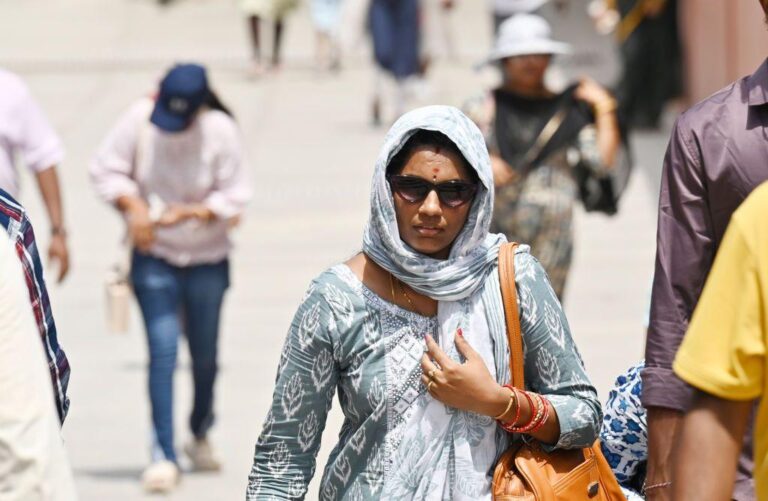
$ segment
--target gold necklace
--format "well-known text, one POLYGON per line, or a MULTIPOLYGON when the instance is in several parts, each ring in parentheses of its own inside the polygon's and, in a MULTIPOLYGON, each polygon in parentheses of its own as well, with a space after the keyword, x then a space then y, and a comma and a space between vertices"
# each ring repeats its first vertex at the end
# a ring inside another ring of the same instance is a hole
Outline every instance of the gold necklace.
MULTIPOLYGON (((402 281, 398 279, 398 286, 402 295, 405 297, 410 308, 410 310, 416 312, 417 314, 421 314, 415 306, 412 300, 405 290, 402 281)), ((397 304, 397 300, 394 289, 394 278, 391 272, 389 274, 391 295, 393 304, 397 304)))
POLYGON ((420 313, 414 304, 408 293, 407 293, 405 289, 402 281, 398 281, 400 290, 403 295, 406 299, 412 311, 416 311, 415 312, 420 314, 420 313))

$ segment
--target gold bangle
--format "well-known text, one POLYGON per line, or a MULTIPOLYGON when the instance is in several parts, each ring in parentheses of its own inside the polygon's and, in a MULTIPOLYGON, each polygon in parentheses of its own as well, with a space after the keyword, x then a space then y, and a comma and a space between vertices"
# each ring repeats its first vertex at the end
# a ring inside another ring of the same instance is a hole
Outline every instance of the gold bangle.
POLYGON ((503 417, 511 410, 513 405, 516 400, 516 395, 514 391, 510 390, 510 399, 508 404, 505 410, 499 415, 495 417, 494 416, 494 420, 502 420, 503 417))

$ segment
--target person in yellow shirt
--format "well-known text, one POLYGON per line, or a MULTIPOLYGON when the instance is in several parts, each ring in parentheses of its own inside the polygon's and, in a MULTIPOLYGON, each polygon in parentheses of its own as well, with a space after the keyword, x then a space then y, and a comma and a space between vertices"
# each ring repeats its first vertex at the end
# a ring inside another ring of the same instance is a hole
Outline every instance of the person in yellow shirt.
MULTIPOLYGON (((765 220, 768 213, 768 183, 762 183, 745 201, 733 215, 682 344, 677 354, 673 368, 679 377, 699 390, 683 423, 682 438, 679 444, 672 487, 673 499, 702 501, 731 499, 737 460, 755 400, 768 395, 768 237, 768 227, 765 220)), ((768 399, 763 399, 757 410, 754 441, 754 475, 758 500, 768 500, 768 399)))

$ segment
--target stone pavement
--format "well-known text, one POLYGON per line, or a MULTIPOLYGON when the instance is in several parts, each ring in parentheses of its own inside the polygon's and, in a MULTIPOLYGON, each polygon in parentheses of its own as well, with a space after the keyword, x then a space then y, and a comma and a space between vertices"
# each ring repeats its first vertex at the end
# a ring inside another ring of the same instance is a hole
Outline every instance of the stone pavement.
MULTIPOLYGON (((233 286, 226 303, 221 342, 221 374, 217 388, 217 424, 211 436, 225 462, 221 475, 186 475, 173 500, 242 499, 256 438, 271 400, 272 383, 284 334, 307 283, 326 267, 358 251, 367 213, 369 176, 385 130, 368 127, 367 109, 372 79, 365 48, 354 54, 338 76, 318 75, 310 68, 313 38, 306 7, 288 21, 285 69, 258 82, 247 78, 248 47, 244 21, 233 2, 221 0, 180 0, 163 9, 150 0, 1 0, 0 5, 0 63, 25 77, 66 142, 68 157, 61 169, 73 259, 72 276, 62 285, 51 288, 61 340, 73 367, 71 387, 72 409, 63 432, 83 500, 143 500, 137 480, 148 459, 149 413, 146 391, 146 348, 136 310, 130 334, 118 337, 105 332, 103 282, 106 269, 118 257, 121 222, 112 211, 96 200, 88 183, 87 166, 93 151, 118 114, 136 97, 151 90, 163 70, 176 59, 197 60, 210 64, 214 84, 235 112, 247 142, 256 197, 244 225, 238 231, 232 271, 233 286)), ((575 264, 565 303, 572 327, 593 379, 604 397, 615 375, 642 356, 643 324, 652 270, 658 168, 665 143, 664 133, 635 137, 639 164, 616 218, 578 214, 575 264)), ((488 75, 471 71, 489 45, 488 22, 484 2, 461 1, 452 21, 458 49, 457 59, 436 64, 430 101, 457 104, 486 84, 488 75)), ((589 71, 607 82, 616 75, 610 41, 591 35, 580 6, 565 14, 554 15, 557 36, 578 44, 576 56, 560 65, 563 76, 589 71)), ((191 401, 189 363, 183 348, 176 383, 177 444, 188 439, 186 423, 191 401)), ((36 191, 27 178, 23 198, 29 206, 45 249, 46 224, 36 191)), ((335 408, 328 422, 318 463, 320 473, 341 424, 341 413, 335 408)), ((307 499, 316 499, 316 478, 307 499)))

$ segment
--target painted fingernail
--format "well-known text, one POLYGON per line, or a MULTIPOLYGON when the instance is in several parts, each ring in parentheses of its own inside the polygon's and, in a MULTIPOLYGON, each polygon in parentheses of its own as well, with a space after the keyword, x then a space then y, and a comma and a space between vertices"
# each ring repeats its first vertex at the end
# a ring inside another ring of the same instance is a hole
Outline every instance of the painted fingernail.
POLYGON ((464 337, 463 336, 463 332, 461 328, 459 328, 457 332, 458 336, 464 337))

